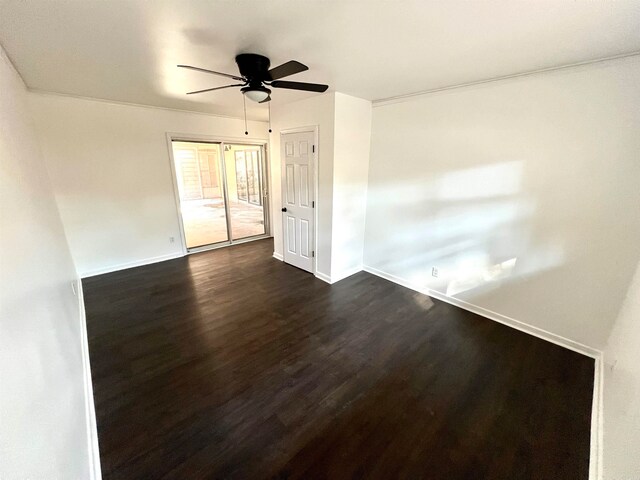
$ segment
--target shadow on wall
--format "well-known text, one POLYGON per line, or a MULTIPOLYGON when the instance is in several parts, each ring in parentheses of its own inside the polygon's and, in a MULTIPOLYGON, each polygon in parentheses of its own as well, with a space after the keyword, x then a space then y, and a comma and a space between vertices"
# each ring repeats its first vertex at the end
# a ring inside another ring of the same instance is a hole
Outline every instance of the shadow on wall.
POLYGON ((517 160, 444 173, 431 181, 413 181, 408 184, 380 188, 371 185, 370 208, 384 210, 408 220, 394 224, 399 225, 383 243, 370 249, 371 257, 388 259, 377 267, 386 272, 411 272, 404 277, 412 284, 436 290, 451 296, 480 289, 484 292, 496 288, 513 276, 524 277, 560 266, 565 260, 563 241, 549 239, 539 243, 534 237, 531 224, 536 208, 536 200, 522 192, 524 161, 517 160))

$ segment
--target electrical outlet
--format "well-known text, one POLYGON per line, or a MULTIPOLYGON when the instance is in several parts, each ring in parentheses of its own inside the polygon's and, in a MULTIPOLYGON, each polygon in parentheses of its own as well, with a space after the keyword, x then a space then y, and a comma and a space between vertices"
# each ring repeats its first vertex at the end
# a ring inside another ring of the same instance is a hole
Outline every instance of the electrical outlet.
POLYGON ((170 243, 174 243, 175 241, 175 239, 172 235, 170 238, 169 236, 169 241, 170 243))
POLYGON ((432 267, 432 276, 434 277, 438 277, 438 268, 436 267, 432 267))

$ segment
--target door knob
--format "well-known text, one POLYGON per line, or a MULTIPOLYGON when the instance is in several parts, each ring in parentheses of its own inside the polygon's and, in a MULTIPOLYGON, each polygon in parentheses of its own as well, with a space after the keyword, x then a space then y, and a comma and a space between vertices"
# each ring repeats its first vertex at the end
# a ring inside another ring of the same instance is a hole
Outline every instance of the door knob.
POLYGON ((283 212, 287 212, 287 208, 285 207, 280 210, 283 212))

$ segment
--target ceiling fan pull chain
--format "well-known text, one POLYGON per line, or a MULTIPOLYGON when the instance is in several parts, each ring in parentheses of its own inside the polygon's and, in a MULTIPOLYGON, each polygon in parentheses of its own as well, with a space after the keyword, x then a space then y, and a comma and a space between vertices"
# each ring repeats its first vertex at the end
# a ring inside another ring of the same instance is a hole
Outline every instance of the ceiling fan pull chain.
POLYGON ((269 101, 268 106, 268 111, 269 129, 269 133, 273 132, 272 131, 271 124, 271 110, 270 106, 271 104, 269 101))
POLYGON ((246 110, 246 100, 244 94, 243 96, 243 103, 244 115, 245 131, 245 135, 248 135, 247 121, 246 110))

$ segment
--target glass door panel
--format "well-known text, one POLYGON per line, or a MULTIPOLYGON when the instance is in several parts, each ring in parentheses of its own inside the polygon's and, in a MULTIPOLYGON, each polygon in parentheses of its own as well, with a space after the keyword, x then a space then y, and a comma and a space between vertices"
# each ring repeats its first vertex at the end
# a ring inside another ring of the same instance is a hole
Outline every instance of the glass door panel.
POLYGON ((188 249, 229 241, 222 163, 221 144, 207 143, 172 141, 173 156, 186 244, 188 249))
POLYGON ((247 153, 245 157, 247 165, 247 179, 248 201, 254 205, 261 205, 260 171, 258 157, 259 159, 259 153, 256 149, 247 153))
POLYGON ((225 152, 226 174, 228 190, 228 203, 232 236, 234 240, 265 234, 265 212, 263 202, 263 189, 262 182, 263 176, 262 147, 253 145, 225 144, 225 152))

